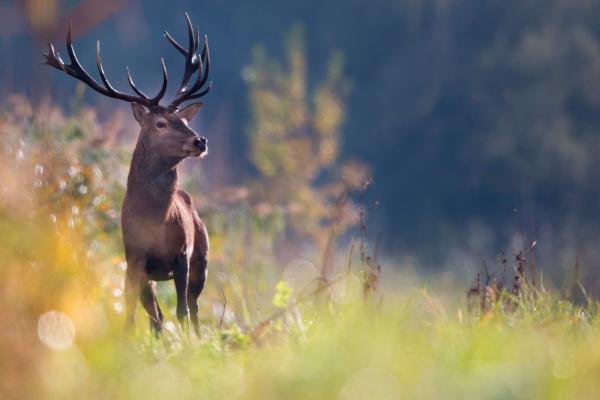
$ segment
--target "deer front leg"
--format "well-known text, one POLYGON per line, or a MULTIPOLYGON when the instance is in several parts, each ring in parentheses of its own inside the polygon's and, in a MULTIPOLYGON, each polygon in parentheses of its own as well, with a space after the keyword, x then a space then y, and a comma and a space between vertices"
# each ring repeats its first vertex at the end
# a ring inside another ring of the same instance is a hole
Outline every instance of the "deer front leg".
POLYGON ((176 308, 177 317, 183 329, 187 332, 188 328, 188 323, 190 315, 190 311, 188 305, 189 270, 189 260, 188 256, 184 251, 177 256, 173 271, 173 275, 175 284, 177 299, 177 310, 176 308))
POLYGON ((141 290, 141 301, 148 314, 150 322, 150 327, 155 336, 159 337, 161 333, 163 320, 163 314, 158 303, 156 293, 156 282, 152 281, 149 281, 145 284, 144 284, 141 290))
POLYGON ((126 330, 130 330, 135 324, 135 315, 138 302, 139 301, 143 285, 146 283, 144 269, 145 263, 145 259, 141 257, 131 257, 127 257, 127 268, 125 277, 124 290, 126 309, 126 319, 125 326, 126 330))

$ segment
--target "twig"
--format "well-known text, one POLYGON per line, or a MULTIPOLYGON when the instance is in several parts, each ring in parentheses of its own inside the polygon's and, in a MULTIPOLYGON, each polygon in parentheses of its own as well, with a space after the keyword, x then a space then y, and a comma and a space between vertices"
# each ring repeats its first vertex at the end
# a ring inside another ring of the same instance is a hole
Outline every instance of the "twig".
POLYGON ((531 219, 531 237, 532 239, 529 245, 529 264, 531 276, 532 285, 535 289, 536 285, 536 278, 537 280, 536 273, 537 275, 536 268, 536 262, 535 258, 534 249, 537 243, 536 236, 536 228, 535 217, 532 212, 531 219))
POLYGON ((507 259, 506 254, 503 250, 502 254, 502 258, 501 262, 503 267, 502 276, 502 277, 501 281, 504 288, 505 284, 505 278, 507 266, 507 259))
POLYGON ((534 249, 538 241, 534 240, 533 241, 532 240, 528 249, 529 255, 529 266, 530 268, 531 280, 533 288, 537 287, 536 286, 536 265, 535 260, 534 249))
POLYGON ((360 203, 361 203, 359 212, 360 222, 360 253, 361 261, 364 265, 365 261, 365 243, 367 235, 367 227, 365 221, 365 214, 366 210, 365 203, 365 193, 368 187, 371 183, 371 179, 368 179, 364 184, 362 189, 360 193, 360 203))
POLYGON ((378 259, 380 252, 381 242, 382 236, 383 238, 383 234, 380 230, 377 235, 375 243, 373 261, 374 261, 374 265, 377 269, 379 266, 378 259))
POLYGON ((343 217, 344 209, 348 202, 349 198, 349 192, 345 189, 338 197, 335 202, 335 208, 333 214, 331 227, 323 253, 322 263, 320 275, 321 277, 321 281, 327 281, 333 267, 333 262, 335 249, 336 239, 338 235, 338 227, 343 217))
POLYGON ((580 254, 581 250, 579 247, 576 254, 575 262, 573 268, 573 272, 570 284, 566 291, 566 297, 572 300, 574 297, 576 288, 579 283, 580 265, 580 254))
MULTIPOLYGON (((294 302, 290 302, 290 304, 296 306, 314 296, 320 294, 324 290, 345 278, 346 278, 346 274, 336 277, 320 285, 313 291, 305 294, 301 294, 294 302)), ((256 325, 252 332, 252 336, 255 337, 257 332, 260 332, 270 323, 285 315, 287 312, 290 306, 289 306, 275 312, 268 317, 264 319, 256 325)), ((321 278, 316 278, 317 281, 321 278)), ((310 283, 314 282, 314 280, 310 283)))
POLYGON ((346 272, 346 293, 348 293, 349 286, 351 273, 352 266, 352 262, 354 247, 354 239, 352 239, 349 254, 347 271, 346 272))
POLYGON ((488 271, 487 265, 485 260, 482 261, 483 265, 483 268, 486 276, 486 280, 485 284, 486 288, 489 284, 490 280, 490 275, 488 271))
POLYGON ((221 295, 223 299, 224 304, 223 305, 223 309, 220 318, 219 325, 219 329, 221 329, 224 318, 224 317, 226 310, 227 303, 227 299, 224 293, 224 291, 222 287, 220 287, 219 290, 221 295))

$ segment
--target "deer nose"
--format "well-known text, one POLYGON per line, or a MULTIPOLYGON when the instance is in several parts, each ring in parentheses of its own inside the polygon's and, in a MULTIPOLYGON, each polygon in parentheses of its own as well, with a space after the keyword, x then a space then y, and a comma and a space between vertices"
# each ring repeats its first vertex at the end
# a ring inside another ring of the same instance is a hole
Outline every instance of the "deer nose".
POLYGON ((203 137, 198 137, 200 138, 195 138, 193 143, 195 147, 205 147, 207 144, 207 139, 203 137))

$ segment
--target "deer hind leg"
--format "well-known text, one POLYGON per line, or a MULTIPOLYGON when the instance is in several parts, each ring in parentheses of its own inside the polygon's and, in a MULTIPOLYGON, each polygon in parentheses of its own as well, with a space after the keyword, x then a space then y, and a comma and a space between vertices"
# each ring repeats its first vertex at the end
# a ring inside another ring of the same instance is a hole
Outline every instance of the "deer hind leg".
POLYGON ((190 312, 188 305, 189 270, 189 260, 186 253, 182 252, 177 257, 173 269, 173 276, 175 284, 177 299, 177 304, 176 311, 177 317, 184 330, 187 331, 190 312))
POLYGON ((161 330, 162 330, 163 314, 158 303, 156 295, 156 282, 152 281, 148 281, 142 288, 140 296, 140 299, 148 314, 149 315, 150 327, 153 332, 157 337, 160 336, 161 330))
POLYGON ((188 298, 188 304, 190 311, 191 321, 197 335, 200 336, 200 329, 198 317, 198 304, 197 300, 203 289, 205 284, 207 268, 207 260, 205 256, 201 256, 192 260, 189 277, 188 298))

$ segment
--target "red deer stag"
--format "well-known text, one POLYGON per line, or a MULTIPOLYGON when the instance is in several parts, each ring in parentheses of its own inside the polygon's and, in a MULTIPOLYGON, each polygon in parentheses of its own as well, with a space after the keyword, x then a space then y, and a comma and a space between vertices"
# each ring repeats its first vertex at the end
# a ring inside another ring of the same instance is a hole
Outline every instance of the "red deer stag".
POLYGON ((162 85, 157 95, 151 99, 135 85, 127 68, 128 81, 135 95, 116 90, 106 77, 100 56, 100 43, 97 42, 97 69, 103 85, 87 73, 78 60, 72 43, 71 24, 67 32, 66 43, 70 63, 66 65, 50 43, 45 58, 45 63, 83 82, 94 90, 106 96, 131 103, 134 116, 141 128, 131 162, 121 220, 127 266, 125 281, 126 313, 126 326, 131 327, 134 323, 136 305, 139 297, 149 316, 151 327, 155 333, 160 334, 163 316, 156 297, 156 281, 174 279, 177 297, 177 316, 184 329, 190 317, 197 334, 199 330, 197 299, 203 288, 207 273, 208 239, 205 227, 192 203, 190 195, 178 188, 178 164, 187 157, 202 157, 207 154, 207 140, 190 128, 189 124, 203 103, 196 102, 180 108, 182 103, 199 98, 207 94, 211 86, 210 82, 206 86, 210 64, 209 45, 205 36, 202 51, 199 51, 200 37, 198 29, 194 33, 190 19, 186 13, 189 42, 188 49, 183 48, 168 32, 163 33, 169 42, 185 57, 185 66, 182 80, 173 100, 166 108, 159 104, 166 91, 168 78, 165 65, 162 59, 162 85), (197 73, 195 80, 190 86, 188 81, 197 73))

